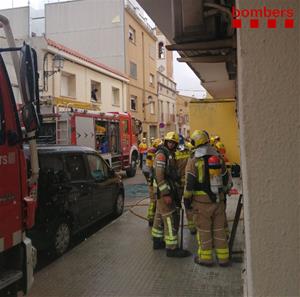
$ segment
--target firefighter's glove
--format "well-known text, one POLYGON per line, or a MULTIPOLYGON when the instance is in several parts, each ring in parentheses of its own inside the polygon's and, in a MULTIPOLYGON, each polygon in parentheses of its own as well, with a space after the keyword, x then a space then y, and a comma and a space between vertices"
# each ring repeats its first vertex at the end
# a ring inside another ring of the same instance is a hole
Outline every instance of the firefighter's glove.
POLYGON ((167 205, 171 205, 173 201, 172 197, 168 195, 164 195, 166 196, 163 196, 164 203, 167 205))
POLYGON ((185 209, 191 210, 192 208, 192 203, 191 199, 184 199, 184 203, 185 209))

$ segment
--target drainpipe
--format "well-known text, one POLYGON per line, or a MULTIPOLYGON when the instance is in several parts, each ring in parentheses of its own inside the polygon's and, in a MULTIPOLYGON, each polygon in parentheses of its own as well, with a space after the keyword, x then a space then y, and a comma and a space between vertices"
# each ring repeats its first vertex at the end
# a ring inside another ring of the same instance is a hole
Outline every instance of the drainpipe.
MULTIPOLYGON (((146 106, 145 89, 145 67, 144 65, 145 59, 144 46, 145 48, 144 41, 144 32, 142 32, 142 65, 143 81, 143 104, 144 118, 144 122, 146 125, 146 106)), ((147 127, 147 136, 148 134, 148 125, 147 127)))

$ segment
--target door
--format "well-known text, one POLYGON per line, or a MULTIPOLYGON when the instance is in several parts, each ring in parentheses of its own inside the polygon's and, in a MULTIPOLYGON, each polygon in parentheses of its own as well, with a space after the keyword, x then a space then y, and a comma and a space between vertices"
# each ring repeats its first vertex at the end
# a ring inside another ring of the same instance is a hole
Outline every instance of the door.
POLYGON ((95 149, 96 147, 96 142, 95 129, 94 118, 92 117, 88 117, 78 116, 79 115, 75 116, 75 122, 76 140, 76 144, 79 145, 86 146, 95 149))
POLYGON ((92 190, 92 185, 88 175, 88 171, 85 163, 84 154, 77 153, 67 154, 65 156, 66 169, 68 177, 71 190, 68 197, 69 205, 72 205, 71 209, 78 222, 81 227, 87 225, 92 221, 94 213, 93 212, 93 207, 92 203, 93 199, 92 190))
POLYGON ((1 220, 0 227, 0 249, 6 249, 20 242, 22 233, 22 219, 23 214, 22 209, 22 198, 25 197, 26 189, 26 169, 24 156, 21 144, 22 137, 16 109, 15 101, 8 76, 1 56, 0 57, 0 206, 0 216, 1 220), (10 239, 14 238, 14 242, 10 239), (24 181, 22 184, 22 177, 24 181))
POLYGON ((92 154, 87 155, 90 173, 93 183, 93 203, 94 207, 97 217, 101 217, 107 214, 112 212, 114 204, 115 196, 118 186, 115 178, 110 176, 110 169, 104 160, 98 155, 92 154))

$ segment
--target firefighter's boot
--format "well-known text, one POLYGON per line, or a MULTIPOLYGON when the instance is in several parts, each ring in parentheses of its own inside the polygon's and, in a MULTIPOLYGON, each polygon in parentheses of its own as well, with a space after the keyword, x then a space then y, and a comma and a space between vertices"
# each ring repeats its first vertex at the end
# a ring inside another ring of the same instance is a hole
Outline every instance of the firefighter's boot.
POLYGON ((174 257, 181 258, 190 256, 191 254, 188 250, 180 249, 181 248, 177 248, 175 249, 166 249, 166 253, 167 257, 174 257))
POLYGON ((214 266, 214 263, 211 261, 206 261, 202 260, 198 257, 197 256, 194 258, 194 262, 199 265, 203 266, 210 267, 214 266))
POLYGON ((165 242, 161 239, 157 238, 153 238, 153 248, 154 250, 163 249, 165 248, 165 242))

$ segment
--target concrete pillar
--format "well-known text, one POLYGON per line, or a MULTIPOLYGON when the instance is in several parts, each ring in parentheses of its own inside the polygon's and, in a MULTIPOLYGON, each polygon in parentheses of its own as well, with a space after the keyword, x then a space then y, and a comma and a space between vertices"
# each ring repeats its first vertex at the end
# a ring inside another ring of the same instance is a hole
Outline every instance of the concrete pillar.
POLYGON ((237 7, 241 9, 255 9, 263 7, 283 9, 290 8, 294 9, 295 29, 285 29, 283 18, 279 18, 278 29, 267 29, 266 19, 262 17, 260 28, 250 29, 245 18, 242 23, 249 28, 238 28, 238 96, 243 184, 244 190, 244 206, 246 249, 246 275, 245 296, 300 296, 300 266, 299 255, 300 251, 299 208, 300 203, 299 190, 300 186, 299 123, 299 104, 300 100, 299 89, 300 82, 299 69, 300 52, 299 43, 299 0, 255 1, 237 0, 237 7))

